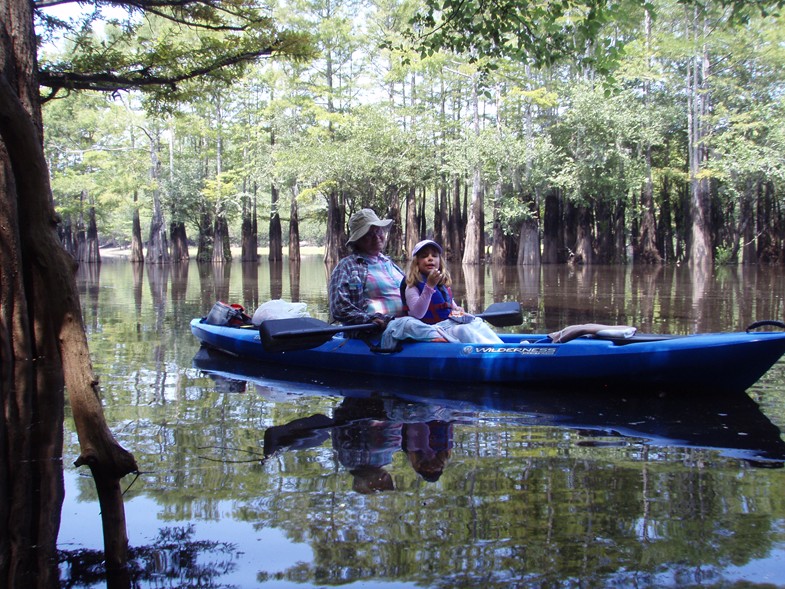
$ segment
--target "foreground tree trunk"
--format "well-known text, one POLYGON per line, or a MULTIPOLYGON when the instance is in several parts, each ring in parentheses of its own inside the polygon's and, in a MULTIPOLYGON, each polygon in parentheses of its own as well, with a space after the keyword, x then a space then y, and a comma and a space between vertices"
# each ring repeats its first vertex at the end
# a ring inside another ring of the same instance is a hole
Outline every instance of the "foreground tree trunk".
POLYGON ((81 448, 77 464, 90 466, 98 491, 105 534, 106 566, 111 571, 126 571, 127 540, 123 502, 119 484, 122 477, 138 469, 132 455, 119 446, 106 425, 87 343, 76 282, 74 260, 60 244, 43 147, 32 3, 22 0, 8 0, 0 5, 0 223, 0 487, 0 587, 58 587, 58 577, 54 558, 63 492, 61 465, 64 405, 63 386, 67 389, 81 448))

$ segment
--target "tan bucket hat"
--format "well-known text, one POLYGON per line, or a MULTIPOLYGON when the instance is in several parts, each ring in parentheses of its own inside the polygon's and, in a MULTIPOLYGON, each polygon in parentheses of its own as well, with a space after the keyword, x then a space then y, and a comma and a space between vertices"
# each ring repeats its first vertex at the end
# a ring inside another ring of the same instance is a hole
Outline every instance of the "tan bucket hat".
POLYGON ((350 234, 347 243, 350 244, 362 238, 367 233, 371 226, 375 226, 385 228, 389 228, 393 221, 392 219, 380 220, 374 211, 370 209, 362 209, 352 215, 349 221, 349 226, 350 234))

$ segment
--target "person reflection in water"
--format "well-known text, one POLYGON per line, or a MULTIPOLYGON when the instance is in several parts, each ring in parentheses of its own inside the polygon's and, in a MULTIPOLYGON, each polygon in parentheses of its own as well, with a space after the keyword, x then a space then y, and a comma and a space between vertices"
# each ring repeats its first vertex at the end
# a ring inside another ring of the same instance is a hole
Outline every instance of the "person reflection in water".
POLYGON ((413 409, 410 404, 402 404, 376 396, 366 398, 345 398, 333 413, 333 417, 318 414, 266 429, 264 437, 264 456, 268 457, 283 448, 300 449, 321 446, 329 437, 338 461, 353 476, 352 487, 354 491, 365 494, 396 489, 393 478, 387 469, 398 449, 405 452, 413 469, 426 481, 434 482, 439 479, 451 455, 453 440, 452 422, 435 419, 423 422, 412 419, 421 407, 413 409))
POLYGON ((401 448, 401 424, 389 420, 382 399, 377 397, 367 398, 346 398, 334 412, 334 419, 339 424, 332 428, 332 443, 338 460, 353 476, 353 490, 365 494, 380 491, 394 490, 393 478, 384 467, 392 462, 393 454, 401 448))
POLYGON ((390 420, 385 411, 384 399, 373 396, 368 398, 345 398, 333 413, 333 417, 318 414, 295 420, 283 425, 267 428, 264 435, 264 454, 267 458, 282 448, 299 449, 320 446, 330 437, 339 463, 349 471, 353 478, 352 490, 362 493, 394 490, 393 478, 385 467, 391 463, 394 453, 401 449, 401 423, 390 420))
POLYGON ((406 454, 413 469, 425 480, 429 482, 435 482, 440 478, 451 455, 453 443, 453 426, 451 422, 435 420, 424 423, 410 423, 404 424, 402 434, 402 449, 406 454))

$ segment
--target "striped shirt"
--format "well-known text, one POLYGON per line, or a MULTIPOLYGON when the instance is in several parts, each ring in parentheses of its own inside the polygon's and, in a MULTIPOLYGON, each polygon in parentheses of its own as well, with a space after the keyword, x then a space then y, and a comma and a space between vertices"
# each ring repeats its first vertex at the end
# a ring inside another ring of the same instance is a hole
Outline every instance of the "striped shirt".
POLYGON ((383 254, 373 257, 354 252, 341 260, 331 274, 329 285, 330 311, 333 319, 345 324, 355 324, 368 323, 375 317, 382 315, 403 316, 403 305, 400 295, 400 284, 404 276, 403 271, 389 258, 383 254), (355 271, 364 285, 362 290, 352 291, 349 286, 350 278, 355 271))

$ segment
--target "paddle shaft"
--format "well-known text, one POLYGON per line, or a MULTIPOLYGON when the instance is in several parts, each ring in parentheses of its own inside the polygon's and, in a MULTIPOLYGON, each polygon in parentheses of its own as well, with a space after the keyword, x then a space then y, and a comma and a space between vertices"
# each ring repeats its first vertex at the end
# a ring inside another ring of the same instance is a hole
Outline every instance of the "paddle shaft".
POLYGON ((353 325, 331 325, 324 323, 325 327, 306 327, 277 332, 273 335, 274 339, 295 339, 299 337, 309 337, 319 335, 331 336, 336 333, 347 332, 354 332, 371 331, 381 327, 375 323, 369 323, 353 325))
MULTIPOLYGON (((272 336, 276 339, 289 339, 306 336, 310 336, 318 334, 331 335, 342 332, 354 332, 371 331, 379 328, 379 325, 375 323, 368 323, 353 325, 330 325, 321 321, 320 323, 324 323, 324 327, 306 327, 277 332, 272 336)), ((476 316, 481 318, 492 324, 505 323, 511 318, 515 318, 520 316, 520 308, 516 311, 487 311, 476 316)))
MULTIPOLYGON (((288 351, 313 348, 326 342, 336 333, 350 333, 379 330, 379 326, 375 323, 367 323, 355 325, 330 325, 323 321, 309 317, 263 321, 259 329, 261 340, 265 348, 271 351, 288 351)), ((478 316, 484 319, 493 325, 501 327, 522 324, 522 315, 520 304, 516 302, 505 302, 491 304, 486 311, 478 316)))

